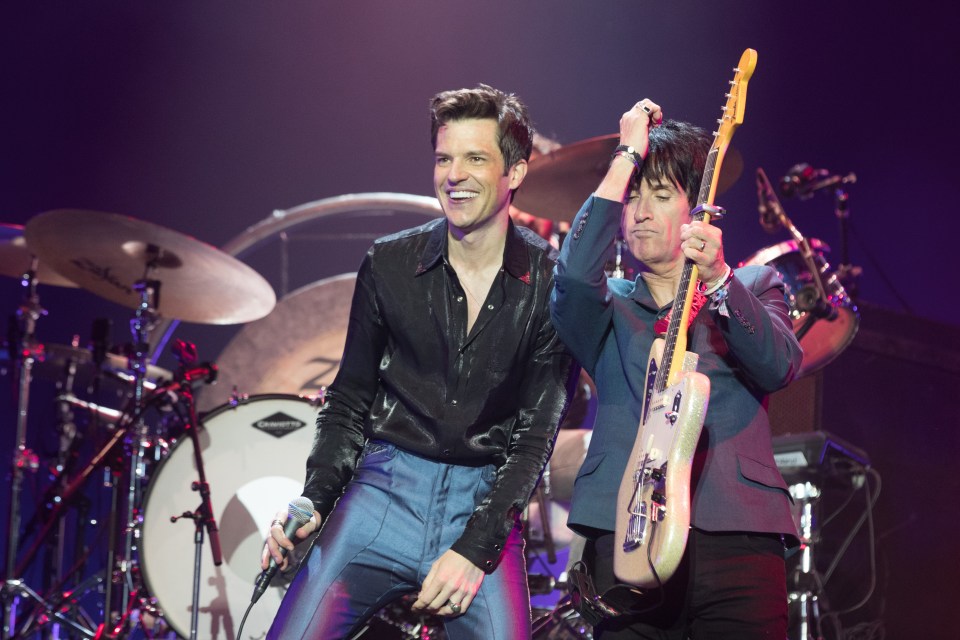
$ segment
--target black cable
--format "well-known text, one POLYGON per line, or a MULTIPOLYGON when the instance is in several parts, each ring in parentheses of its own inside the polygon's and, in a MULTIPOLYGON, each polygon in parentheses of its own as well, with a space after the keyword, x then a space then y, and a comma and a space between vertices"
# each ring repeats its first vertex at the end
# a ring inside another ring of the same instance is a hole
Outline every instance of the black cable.
POLYGON ((240 623, 238 629, 236 636, 236 640, 240 640, 243 628, 246 620, 255 602, 250 602, 247 607, 243 615, 240 623))

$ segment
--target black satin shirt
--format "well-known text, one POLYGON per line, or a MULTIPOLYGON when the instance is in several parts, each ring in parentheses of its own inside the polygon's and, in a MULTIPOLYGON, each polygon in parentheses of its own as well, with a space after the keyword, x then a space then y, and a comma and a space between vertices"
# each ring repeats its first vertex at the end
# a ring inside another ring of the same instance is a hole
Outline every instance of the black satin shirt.
POLYGON ((359 269, 341 366, 319 413, 314 445, 308 460, 304 494, 326 518, 351 477, 366 439, 386 440, 405 450, 441 462, 475 466, 494 463, 499 469, 492 490, 472 514, 464 533, 452 548, 488 573, 494 569, 504 543, 528 501, 548 459, 579 370, 551 324, 548 302, 552 286, 555 251, 531 230, 510 224, 502 267, 469 334, 467 330, 467 297, 446 257, 447 220, 443 219, 375 241, 359 269))

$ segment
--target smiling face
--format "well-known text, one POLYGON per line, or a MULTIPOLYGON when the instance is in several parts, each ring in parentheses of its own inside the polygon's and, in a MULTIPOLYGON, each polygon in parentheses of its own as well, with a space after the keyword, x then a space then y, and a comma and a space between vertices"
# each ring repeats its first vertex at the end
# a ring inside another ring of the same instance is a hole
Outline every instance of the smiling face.
POLYGON ((631 253, 651 271, 658 273, 666 273, 682 265, 684 258, 680 245, 680 226, 691 221, 689 199, 679 185, 658 180, 654 183, 645 177, 638 191, 632 191, 623 211, 623 228, 624 238, 631 253))
POLYGON ((507 217, 511 191, 519 186, 526 174, 527 162, 522 160, 506 170, 502 153, 498 143, 498 124, 494 119, 465 119, 449 121, 439 128, 435 148, 434 181, 435 193, 451 226, 468 233, 487 224, 501 215, 507 217))

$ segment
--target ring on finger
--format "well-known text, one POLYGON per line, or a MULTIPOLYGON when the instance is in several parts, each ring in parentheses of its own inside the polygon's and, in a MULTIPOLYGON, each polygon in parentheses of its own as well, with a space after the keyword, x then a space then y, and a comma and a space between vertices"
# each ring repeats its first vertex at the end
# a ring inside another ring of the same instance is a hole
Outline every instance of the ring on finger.
POLYGON ((271 523, 271 528, 274 526, 278 526, 283 527, 283 523, 284 522, 279 519, 274 519, 271 523))
POLYGON ((448 600, 448 605, 453 613, 458 615, 461 611, 461 607, 460 603, 456 603, 450 600, 448 600))
POLYGON ((699 249, 700 252, 702 252, 705 250, 706 244, 705 240, 702 240, 701 242, 701 246, 699 249))
POLYGON ((648 105, 644 104, 640 104, 640 106, 641 110, 649 116, 651 115, 652 111, 650 107, 648 105))

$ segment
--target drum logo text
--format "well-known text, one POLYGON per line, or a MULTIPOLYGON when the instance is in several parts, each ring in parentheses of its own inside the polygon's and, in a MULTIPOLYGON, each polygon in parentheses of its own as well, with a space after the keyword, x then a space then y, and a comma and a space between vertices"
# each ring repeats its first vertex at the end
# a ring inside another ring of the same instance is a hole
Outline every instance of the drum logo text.
POLYGON ((279 438, 284 436, 305 426, 305 422, 281 412, 277 412, 269 416, 256 421, 251 425, 255 428, 279 438))

